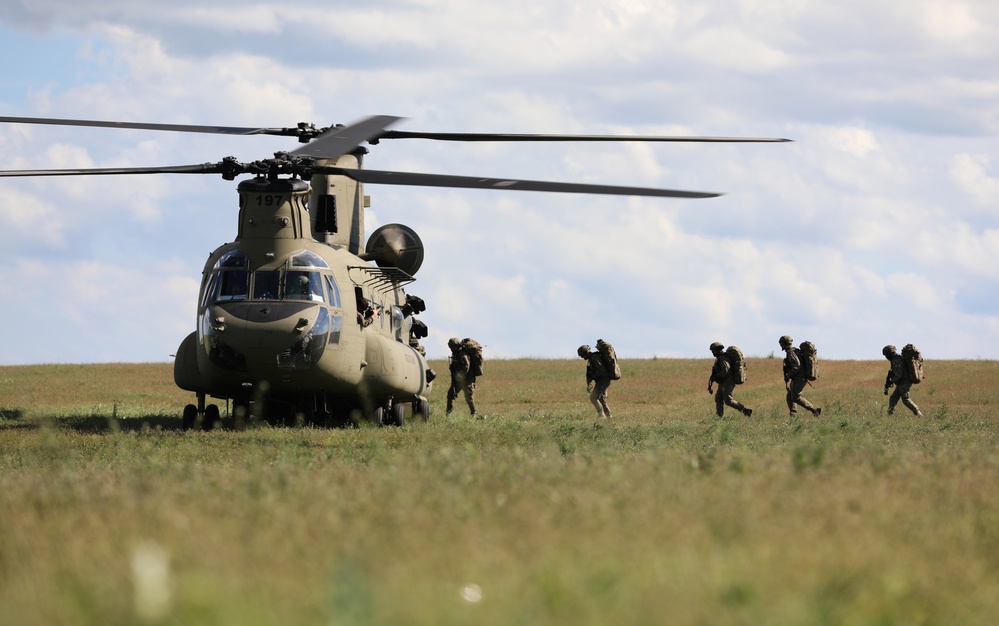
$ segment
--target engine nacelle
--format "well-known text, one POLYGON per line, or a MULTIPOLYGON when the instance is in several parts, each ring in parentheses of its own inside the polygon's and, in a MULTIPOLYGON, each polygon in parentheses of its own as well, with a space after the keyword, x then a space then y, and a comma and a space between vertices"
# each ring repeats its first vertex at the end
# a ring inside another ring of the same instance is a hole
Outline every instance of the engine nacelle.
POLYGON ((424 258, 424 250, 422 242, 416 232, 408 226, 393 223, 382 226, 373 232, 367 242, 365 252, 362 256, 365 260, 373 260, 380 267, 395 267, 410 275, 415 275, 421 266, 424 258))

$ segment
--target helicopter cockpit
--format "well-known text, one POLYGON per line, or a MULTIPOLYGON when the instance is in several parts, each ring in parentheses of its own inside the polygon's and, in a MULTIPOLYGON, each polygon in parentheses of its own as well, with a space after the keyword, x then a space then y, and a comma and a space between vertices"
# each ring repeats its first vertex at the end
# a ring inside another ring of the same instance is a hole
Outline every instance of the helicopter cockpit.
POLYGON ((306 250, 293 253, 283 263, 251 271, 249 256, 234 247, 222 254, 211 269, 206 281, 202 303, 203 311, 198 331, 199 341, 207 341, 209 359, 216 367, 231 371, 247 371, 247 353, 259 352, 264 346, 258 338, 248 343, 247 335, 241 333, 245 323, 283 323, 289 310, 296 312, 297 326, 287 335, 280 333, 269 335, 268 341, 273 340, 277 367, 282 370, 310 369, 321 358, 327 345, 339 345, 342 316, 337 310, 341 305, 340 293, 328 264, 316 253, 306 250), (275 307, 249 307, 254 301, 275 302, 275 307), (287 345, 281 342, 294 337, 294 344, 287 345), (304 317, 306 309, 312 310, 309 317, 304 317), (271 317, 269 311, 277 311, 271 317))
POLYGON ((292 255, 284 267, 263 269, 252 272, 248 271, 249 258, 237 248, 223 254, 213 268, 205 291, 202 306, 230 301, 259 300, 293 300, 326 303, 335 308, 341 307, 339 289, 326 262, 318 255, 310 251, 302 251, 292 255))

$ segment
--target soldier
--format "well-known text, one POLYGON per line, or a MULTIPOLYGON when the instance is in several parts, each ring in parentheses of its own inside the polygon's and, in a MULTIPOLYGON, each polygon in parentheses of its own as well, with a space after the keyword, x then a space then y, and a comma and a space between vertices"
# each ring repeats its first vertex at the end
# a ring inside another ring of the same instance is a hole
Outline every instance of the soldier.
POLYGON ((883 354, 891 364, 886 377, 884 389, 884 395, 888 395, 890 389, 894 384, 895 388, 889 399, 888 415, 892 415, 899 400, 917 416, 923 415, 916 404, 909 399, 909 392, 913 382, 910 378, 903 356, 897 353, 895 346, 888 345, 883 348, 883 354))
POLYGON ((366 327, 372 324, 377 316, 378 312, 368 299, 358 294, 357 305, 357 319, 359 326, 366 327))
POLYGON ((591 351, 590 346, 584 344, 578 348, 577 353, 581 358, 587 361, 586 374, 587 389, 590 400, 597 412, 598 417, 611 418, 611 412, 607 403, 607 393, 612 379, 602 356, 599 351, 591 351))
POLYGON ((474 400, 475 383, 476 377, 472 371, 470 357, 462 348, 461 342, 456 336, 448 340, 448 345, 451 350, 450 364, 451 384, 447 394, 446 414, 451 414, 454 401, 458 396, 459 392, 463 393, 471 415, 475 416, 476 410, 474 400))
POLYGON ((708 347, 715 358, 707 389, 708 393, 713 393, 713 383, 718 383, 718 388, 715 394, 716 412, 719 417, 723 416, 725 404, 741 412, 748 417, 752 415, 753 411, 734 399, 732 395, 736 384, 735 377, 731 363, 724 353, 725 349, 724 345, 718 342, 714 342, 708 347))
POLYGON ((816 408, 807 400, 802 397, 801 393, 808 382, 798 349, 794 347, 792 338, 786 335, 779 338, 779 344, 786 354, 783 363, 783 370, 785 386, 787 390, 786 400, 791 418, 796 416, 796 404, 801 406, 808 410, 815 416, 819 416, 822 408, 816 408))

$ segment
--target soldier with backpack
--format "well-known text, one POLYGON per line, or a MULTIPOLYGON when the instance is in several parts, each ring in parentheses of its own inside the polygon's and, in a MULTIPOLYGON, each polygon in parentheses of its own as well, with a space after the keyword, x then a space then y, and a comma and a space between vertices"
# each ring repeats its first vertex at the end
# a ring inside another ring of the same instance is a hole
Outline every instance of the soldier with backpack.
POLYGON ((796 416, 796 405, 800 405, 818 417, 821 413, 821 408, 816 408, 801 395, 803 390, 810 380, 815 380, 815 369, 814 364, 815 354, 814 345, 809 342, 802 342, 803 350, 795 347, 790 336, 785 335, 779 338, 779 345, 786 355, 783 362, 783 370, 785 386, 787 390, 786 400, 791 418, 796 416))
POLYGON ((732 394, 736 385, 744 383, 746 374, 745 360, 737 347, 731 346, 726 350, 725 346, 718 342, 714 342, 708 347, 715 358, 707 389, 709 393, 715 393, 716 412, 719 417, 723 416, 725 404, 741 412, 748 417, 752 415, 753 411, 734 399, 732 394), (713 391, 713 383, 718 383, 717 393, 713 391))
POLYGON ((911 344, 907 344, 903 349, 902 354, 898 353, 894 345, 888 345, 883 348, 883 354, 891 364, 886 377, 884 389, 884 395, 888 395, 890 387, 896 387, 889 399, 888 415, 892 415, 899 400, 917 416, 923 415, 916 404, 910 400, 909 393, 911 386, 922 381, 923 377, 922 358, 920 352, 911 344))
POLYGON ((449 369, 451 376, 451 384, 447 393, 446 414, 450 414, 453 409, 454 400, 458 397, 459 393, 463 393, 471 415, 477 414, 474 399, 476 379, 482 374, 482 348, 479 343, 469 338, 463 340, 453 337, 447 342, 451 352, 449 369))
POLYGON ((597 342, 598 351, 592 351, 589 345, 584 344, 578 348, 577 353, 581 358, 587 360, 586 375, 587 389, 591 403, 593 404, 599 417, 611 418, 611 412, 607 403, 607 393, 612 380, 620 379, 621 375, 615 352, 612 346, 599 338, 597 342))

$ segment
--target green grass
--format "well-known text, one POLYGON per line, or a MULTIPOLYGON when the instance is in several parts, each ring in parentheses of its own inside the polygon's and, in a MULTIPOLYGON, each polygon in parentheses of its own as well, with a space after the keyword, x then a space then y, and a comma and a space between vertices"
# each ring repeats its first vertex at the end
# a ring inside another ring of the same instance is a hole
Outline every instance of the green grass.
POLYGON ((918 419, 902 409, 888 418, 881 389, 887 362, 822 362, 822 378, 805 395, 824 408, 822 417, 787 417, 778 359, 751 359, 749 381, 735 396, 756 410, 751 420, 730 412, 718 420, 706 388, 710 360, 624 361, 624 379, 610 387, 614 420, 597 420, 584 392, 583 361, 489 361, 476 396, 483 418, 468 417, 461 402, 453 415, 443 417, 444 384, 431 392, 432 420, 401 428, 336 430, 273 428, 202 433, 180 431, 180 409, 191 397, 173 387, 169 364, 0 367, 0 624, 975 624, 992 624, 999 613, 999 449, 995 410, 996 361, 927 362, 928 379, 912 392, 926 416, 918 419))

